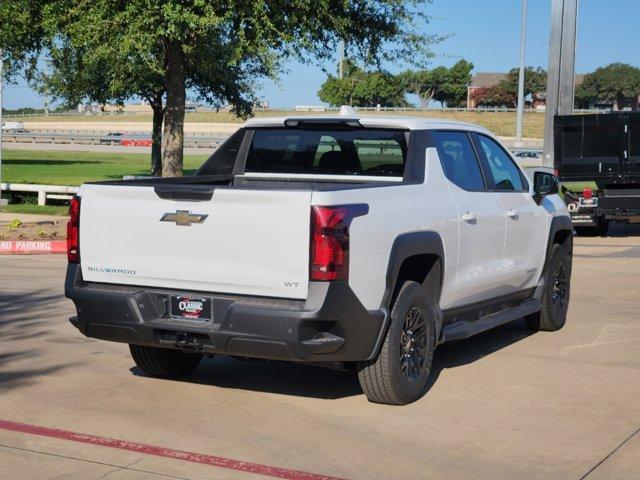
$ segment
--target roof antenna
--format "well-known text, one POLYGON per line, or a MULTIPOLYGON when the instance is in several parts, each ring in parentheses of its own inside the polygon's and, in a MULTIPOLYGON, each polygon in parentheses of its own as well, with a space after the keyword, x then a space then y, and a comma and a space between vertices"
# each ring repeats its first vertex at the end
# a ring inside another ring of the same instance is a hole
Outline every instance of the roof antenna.
POLYGON ((344 105, 343 104, 340 108, 339 113, 340 116, 357 117, 357 114, 354 108, 350 106, 344 105))

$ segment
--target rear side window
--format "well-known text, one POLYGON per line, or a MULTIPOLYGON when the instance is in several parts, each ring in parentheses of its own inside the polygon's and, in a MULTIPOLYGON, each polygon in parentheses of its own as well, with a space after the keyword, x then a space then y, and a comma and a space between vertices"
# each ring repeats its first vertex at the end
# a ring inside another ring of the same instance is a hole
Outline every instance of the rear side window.
POLYGON ((245 129, 241 129, 225 141, 211 156, 203 165, 197 173, 199 175, 232 174, 245 133, 245 129))
POLYGON ((478 142, 483 153, 489 168, 489 173, 491 176, 494 184, 495 190, 502 191, 525 191, 527 188, 523 177, 520 171, 511 158, 504 150, 504 149, 493 140, 483 135, 477 135, 478 142))
POLYGON ((246 164, 245 173, 281 173, 323 175, 353 175, 376 176, 403 176, 407 148, 405 132, 401 130, 327 128, 319 127, 268 129, 255 129, 246 164))
POLYGON ((476 191, 484 190, 485 186, 480 167, 468 135, 464 132, 456 132, 440 131, 435 133, 436 144, 443 168, 448 179, 461 188, 465 190, 476 191))

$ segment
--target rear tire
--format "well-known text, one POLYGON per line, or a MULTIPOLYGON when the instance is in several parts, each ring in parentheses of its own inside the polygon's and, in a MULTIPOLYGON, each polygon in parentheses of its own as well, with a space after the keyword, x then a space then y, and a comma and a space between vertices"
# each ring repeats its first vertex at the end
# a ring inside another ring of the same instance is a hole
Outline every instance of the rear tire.
POLYGON ((362 389, 370 402, 394 405, 404 405, 419 399, 425 392, 429 377, 436 343, 435 319, 436 315, 431 293, 421 284, 408 280, 401 287, 390 316, 390 326, 378 357, 374 361, 358 362, 358 376, 362 389))
POLYGON ((169 378, 175 378, 187 375, 193 371, 199 364, 202 358, 202 354, 190 352, 186 353, 179 350, 135 345, 129 345, 130 351, 133 359, 137 366, 147 374, 154 377, 169 378))
POLYGON ((530 329, 538 331, 556 331, 560 329, 565 325, 570 295, 571 257, 566 248, 562 245, 554 243, 549 259, 545 276, 545 289, 541 300, 542 306, 542 310, 534 314, 525 317, 525 322, 530 329))

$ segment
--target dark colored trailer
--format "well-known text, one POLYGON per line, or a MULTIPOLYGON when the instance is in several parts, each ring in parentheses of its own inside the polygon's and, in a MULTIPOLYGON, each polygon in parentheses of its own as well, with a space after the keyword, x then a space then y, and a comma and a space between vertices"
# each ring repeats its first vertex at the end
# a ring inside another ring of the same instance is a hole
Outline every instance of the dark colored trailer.
POLYGON ((580 192, 566 190, 565 197, 577 233, 588 234, 605 234, 610 222, 640 223, 640 112, 619 112, 603 114, 556 116, 554 120, 554 153, 556 174, 562 182, 595 182, 597 189, 585 188, 580 192))

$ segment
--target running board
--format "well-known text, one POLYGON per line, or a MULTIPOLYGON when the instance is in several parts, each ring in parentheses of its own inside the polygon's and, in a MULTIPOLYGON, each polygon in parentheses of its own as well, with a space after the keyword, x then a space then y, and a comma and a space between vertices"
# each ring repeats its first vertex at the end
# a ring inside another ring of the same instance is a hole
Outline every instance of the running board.
POLYGON ((443 338, 441 343, 452 341, 465 339, 482 332, 506 323, 517 320, 526 316, 540 311, 542 307, 541 302, 535 298, 531 298, 522 302, 518 306, 482 317, 475 321, 463 321, 454 323, 443 327, 443 338))

